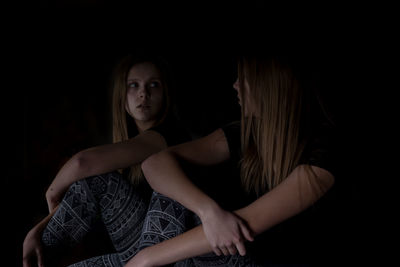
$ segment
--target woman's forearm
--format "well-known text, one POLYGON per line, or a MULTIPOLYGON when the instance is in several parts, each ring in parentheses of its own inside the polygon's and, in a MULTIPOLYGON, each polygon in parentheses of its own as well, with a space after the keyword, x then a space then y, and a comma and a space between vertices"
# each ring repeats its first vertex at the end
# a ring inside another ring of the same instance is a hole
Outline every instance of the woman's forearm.
MULTIPOLYGON (((132 259, 128 262, 127 267, 142 266, 161 266, 198 256, 213 252, 213 250, 205 235, 202 224, 192 229, 173 238, 164 241, 155 245, 146 248, 142 250, 132 259)), ((246 212, 238 211, 236 214, 246 215, 246 212)))
POLYGON ((76 154, 69 160, 64 165, 57 174, 46 193, 46 197, 51 200, 55 194, 58 201, 61 194, 66 191, 70 185, 79 180, 87 177, 125 168, 140 163, 149 156, 165 148, 166 144, 164 139, 159 133, 152 131, 148 131, 133 138, 122 142, 98 146, 83 150, 76 154))
POLYGON ((305 210, 317 201, 334 183, 334 176, 325 170, 317 167, 312 167, 315 176, 309 173, 304 166, 298 166, 282 183, 246 207, 235 212, 248 223, 249 228, 257 235, 293 216, 305 210))
POLYGON ((54 179, 50 185, 46 193, 46 198, 51 198, 53 192, 65 192, 71 184, 79 180, 85 176, 81 170, 83 162, 80 154, 76 154, 66 162, 63 166, 59 171, 54 179))
MULTIPOLYGON (((234 212, 245 221, 254 235, 258 235, 285 220, 301 212, 318 200, 332 185, 334 181, 334 177, 328 172, 319 168, 313 168, 316 175, 316 180, 312 183, 303 167, 297 167, 285 181, 278 186, 249 205, 234 212), (321 191, 317 194, 313 189, 315 181, 319 181, 322 186, 321 191)), ((202 226, 199 226, 176 237, 145 249, 140 256, 144 257, 148 261, 155 266, 176 262, 184 259, 202 255, 213 251, 205 236, 202 226)))
POLYGON ((197 214, 200 218, 207 212, 218 206, 217 203, 208 196, 192 183, 180 167, 177 159, 172 153, 168 151, 163 151, 150 157, 142 163, 142 170, 149 184, 154 190, 175 200, 190 210, 197 214))
POLYGON ((66 191, 70 185, 77 181, 87 177, 104 173, 128 166, 129 162, 122 163, 128 159, 124 160, 122 150, 118 146, 122 147, 122 144, 114 145, 116 144, 109 144, 90 148, 79 152, 70 158, 59 171, 49 187, 48 192, 51 196, 51 191, 60 192, 66 191), (121 151, 119 159, 115 154, 120 150, 121 151))
POLYGON ((37 231, 42 232, 45 228, 50 220, 57 210, 59 206, 58 204, 49 214, 33 227, 31 231, 37 231))
POLYGON ((134 261, 138 260, 142 262, 139 258, 143 259, 144 262, 146 262, 145 266, 160 266, 176 262, 182 260, 211 252, 213 251, 206 238, 201 225, 200 225, 174 238, 165 241, 150 247, 144 249, 129 262, 128 262, 127 266, 131 267, 135 266, 134 261))

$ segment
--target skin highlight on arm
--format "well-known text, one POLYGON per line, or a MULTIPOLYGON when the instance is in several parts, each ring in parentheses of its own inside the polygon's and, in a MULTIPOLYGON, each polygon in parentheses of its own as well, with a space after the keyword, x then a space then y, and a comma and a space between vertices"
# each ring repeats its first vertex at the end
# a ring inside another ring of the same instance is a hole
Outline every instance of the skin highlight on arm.
POLYGON ((178 157, 186 161, 200 165, 209 165, 221 163, 229 158, 229 149, 222 130, 219 129, 204 138, 172 147, 153 155, 145 160, 142 164, 142 169, 147 181, 154 190, 167 196, 177 201, 200 216, 202 216, 205 210, 215 207, 216 203, 209 197, 192 183, 189 178, 179 166, 178 157))
POLYGON ((222 129, 219 129, 211 134, 203 138, 173 147, 150 157, 142 163, 142 169, 145 176, 150 185, 154 190, 175 200, 198 215, 204 226, 204 232, 214 252, 218 255, 226 255, 238 253, 242 254, 246 253, 243 240, 253 240, 249 230, 243 221, 239 217, 228 211, 223 210, 216 202, 196 186, 195 186, 190 179, 179 166, 178 158, 200 165, 208 165, 217 164, 229 159, 229 149, 222 129))
MULTIPOLYGON (((281 184, 249 205, 234 212, 237 215, 246 222, 253 234, 258 235, 285 220, 301 212, 314 203, 327 191, 330 189, 334 182, 334 176, 327 171, 318 167, 311 166, 316 175, 316 182, 320 182, 323 186, 322 191, 317 193, 312 189, 314 185, 309 182, 310 178, 308 173, 305 170, 304 166, 298 166, 281 184), (302 204, 299 200, 300 196, 299 187, 302 191, 302 204)), ((213 250, 206 238, 202 224, 176 237, 143 250, 129 262, 127 266, 133 267, 135 262, 139 262, 144 265, 138 266, 159 266, 212 252, 213 250)))
POLYGON ((91 148, 82 151, 76 154, 68 161, 64 165, 60 170, 46 192, 46 198, 49 205, 50 212, 59 202, 64 194, 72 183, 84 178, 124 168, 141 162, 149 156, 167 147, 165 140, 160 134, 154 131, 147 131, 129 140, 113 144, 104 145, 91 148))

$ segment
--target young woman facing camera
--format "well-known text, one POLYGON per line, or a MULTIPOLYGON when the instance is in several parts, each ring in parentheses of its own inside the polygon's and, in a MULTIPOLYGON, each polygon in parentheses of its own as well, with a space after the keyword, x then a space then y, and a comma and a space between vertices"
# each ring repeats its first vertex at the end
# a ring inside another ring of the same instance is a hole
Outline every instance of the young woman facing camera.
POLYGON ((23 246, 23 267, 29 267, 35 262, 42 267, 45 262, 44 258, 56 260, 64 248, 80 242, 92 229, 95 222, 102 220, 114 246, 116 252, 79 262, 76 266, 90 266, 95 263, 99 266, 121 266, 137 253, 142 227, 149 203, 152 191, 145 180, 140 167, 141 162, 149 156, 166 148, 190 140, 189 134, 180 126, 173 110, 171 79, 168 66, 163 59, 151 56, 127 56, 121 60, 115 70, 113 78, 113 143, 86 149, 74 155, 60 170, 46 192, 49 215, 30 230, 25 239, 23 246))

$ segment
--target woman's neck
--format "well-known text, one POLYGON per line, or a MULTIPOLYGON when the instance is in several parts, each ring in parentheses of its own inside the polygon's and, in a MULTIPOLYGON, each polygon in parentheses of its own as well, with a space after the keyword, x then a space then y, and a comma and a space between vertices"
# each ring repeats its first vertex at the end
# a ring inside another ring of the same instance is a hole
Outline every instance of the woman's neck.
POLYGON ((155 125, 155 121, 139 121, 135 120, 136 125, 139 133, 140 134, 149 129, 155 125))

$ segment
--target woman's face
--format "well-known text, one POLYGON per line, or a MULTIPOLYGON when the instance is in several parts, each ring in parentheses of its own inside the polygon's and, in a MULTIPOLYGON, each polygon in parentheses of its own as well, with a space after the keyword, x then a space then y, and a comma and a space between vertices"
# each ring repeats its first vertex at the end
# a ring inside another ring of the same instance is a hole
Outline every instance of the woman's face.
POLYGON ((127 79, 127 93, 126 110, 134 119, 140 131, 141 130, 145 130, 153 126, 159 116, 163 105, 163 94, 164 90, 160 73, 156 66, 150 62, 145 62, 134 65, 129 71, 127 79))

